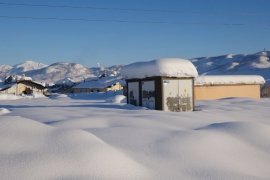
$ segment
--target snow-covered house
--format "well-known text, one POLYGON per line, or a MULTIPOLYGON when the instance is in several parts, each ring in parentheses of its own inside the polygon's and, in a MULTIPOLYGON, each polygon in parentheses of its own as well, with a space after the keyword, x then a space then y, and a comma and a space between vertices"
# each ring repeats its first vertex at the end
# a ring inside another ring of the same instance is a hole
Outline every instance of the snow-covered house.
POLYGON ((138 106, 142 106, 151 109, 169 111, 194 111, 194 77, 198 77, 198 73, 195 67, 190 61, 182 59, 176 58, 168 58, 162 59, 154 60, 146 62, 139 62, 127 65, 123 67, 121 72, 122 76, 126 79, 127 87, 127 103, 132 104, 138 106))
POLYGON ((29 94, 38 93, 47 94, 47 88, 42 85, 37 83, 30 80, 22 80, 18 81, 4 84, 3 83, 0 87, 0 93, 9 94, 19 95, 24 94, 29 94))
POLYGON ((7 84, 15 83, 21 81, 25 81, 23 80, 28 81, 32 81, 32 78, 30 77, 28 77, 23 74, 22 76, 18 75, 10 75, 6 77, 5 78, 4 83, 7 84))
POLYGON ((122 77, 118 76, 117 77, 113 76, 111 77, 102 77, 104 78, 88 81, 83 81, 73 87, 72 88, 71 92, 74 93, 84 93, 99 92, 116 91, 121 90, 123 89, 122 82, 122 77))
POLYGON ((261 90, 261 87, 265 82, 264 78, 260 76, 254 75, 228 75, 212 76, 208 75, 210 76, 200 76, 195 79, 195 100, 209 100, 225 98, 237 97, 254 98, 258 99, 262 96, 260 94, 261 90))

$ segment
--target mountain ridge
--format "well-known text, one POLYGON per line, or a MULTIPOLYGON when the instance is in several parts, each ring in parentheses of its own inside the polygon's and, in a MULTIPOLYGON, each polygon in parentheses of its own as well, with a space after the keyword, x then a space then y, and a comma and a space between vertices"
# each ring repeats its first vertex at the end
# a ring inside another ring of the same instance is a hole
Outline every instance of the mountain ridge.
MULTIPOLYGON (((63 62, 56 62, 52 64, 48 65, 39 62, 28 60, 23 63, 12 66, 6 65, 0 65, 0 79, 3 80, 6 75, 15 74, 20 75, 24 74, 31 77, 35 81, 51 83, 59 82, 64 79, 69 78, 76 82, 82 81, 82 80, 93 77, 97 77, 103 74, 109 75, 119 76, 122 65, 115 65, 107 68, 101 67, 87 67, 77 63, 63 62)), ((263 76, 268 84, 270 84, 270 51, 262 51, 257 53, 249 54, 229 54, 217 56, 192 58, 190 60, 196 67, 200 75, 259 75, 263 76)))

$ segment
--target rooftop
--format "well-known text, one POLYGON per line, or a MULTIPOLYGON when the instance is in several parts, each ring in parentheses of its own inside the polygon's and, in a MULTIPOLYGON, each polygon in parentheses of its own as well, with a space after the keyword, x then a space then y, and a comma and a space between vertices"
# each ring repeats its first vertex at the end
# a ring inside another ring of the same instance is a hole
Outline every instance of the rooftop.
POLYGON ((195 66, 188 60, 177 58, 162 58, 164 59, 160 59, 144 62, 138 62, 127 65, 122 68, 121 73, 124 79, 139 79, 149 77, 161 76, 172 77, 197 77, 198 73, 195 66))

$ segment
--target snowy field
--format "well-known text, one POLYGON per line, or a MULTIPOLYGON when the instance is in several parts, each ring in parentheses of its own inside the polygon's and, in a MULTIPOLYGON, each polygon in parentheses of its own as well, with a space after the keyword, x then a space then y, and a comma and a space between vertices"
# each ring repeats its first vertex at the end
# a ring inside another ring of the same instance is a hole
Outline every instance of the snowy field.
POLYGON ((225 179, 270 179, 270 99, 255 100, 243 99, 228 99, 213 101, 197 102, 197 111, 186 113, 172 113, 155 111, 123 104, 116 102, 121 100, 112 98, 108 101, 102 96, 86 97, 78 97, 55 96, 51 98, 47 98, 7 100, 0 100, 0 179, 92 179, 225 179))

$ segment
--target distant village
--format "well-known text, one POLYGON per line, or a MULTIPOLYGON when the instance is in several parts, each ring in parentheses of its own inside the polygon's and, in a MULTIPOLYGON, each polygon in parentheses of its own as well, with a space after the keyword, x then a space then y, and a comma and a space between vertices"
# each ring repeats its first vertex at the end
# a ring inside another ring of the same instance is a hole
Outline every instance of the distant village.
POLYGON ((26 96, 36 94, 41 94, 49 96, 55 93, 66 94, 83 94, 113 92, 119 92, 127 97, 127 103, 139 106, 144 106, 150 109, 163 110, 176 111, 189 111, 194 110, 194 101, 199 100, 210 100, 235 97, 240 98, 252 98, 257 99, 270 96, 270 91, 269 87, 265 86, 265 81, 262 76, 250 75, 237 75, 199 76, 196 68, 189 60, 175 59, 165 59, 141 63, 135 63, 122 67, 121 74, 115 73, 108 74, 105 72, 95 77, 88 77, 79 82, 75 82, 70 78, 66 78, 53 84, 42 83, 33 81, 32 78, 24 75, 9 75, 5 77, 4 82, 0 83, 0 94, 10 94, 18 96, 26 96))
POLYGON ((124 80, 119 76, 107 76, 104 74, 98 77, 93 77, 85 79, 81 82, 75 82, 70 78, 64 78, 66 79, 61 81, 54 84, 50 84, 33 81, 31 77, 26 77, 25 75, 19 76, 21 75, 10 75, 6 77, 4 81, 0 86, 0 93, 4 94, 23 95, 30 95, 34 93, 41 93, 46 96, 50 96, 50 94, 55 93, 65 93, 63 94, 72 93, 87 93, 100 92, 117 91, 122 90, 124 86, 124 80))

